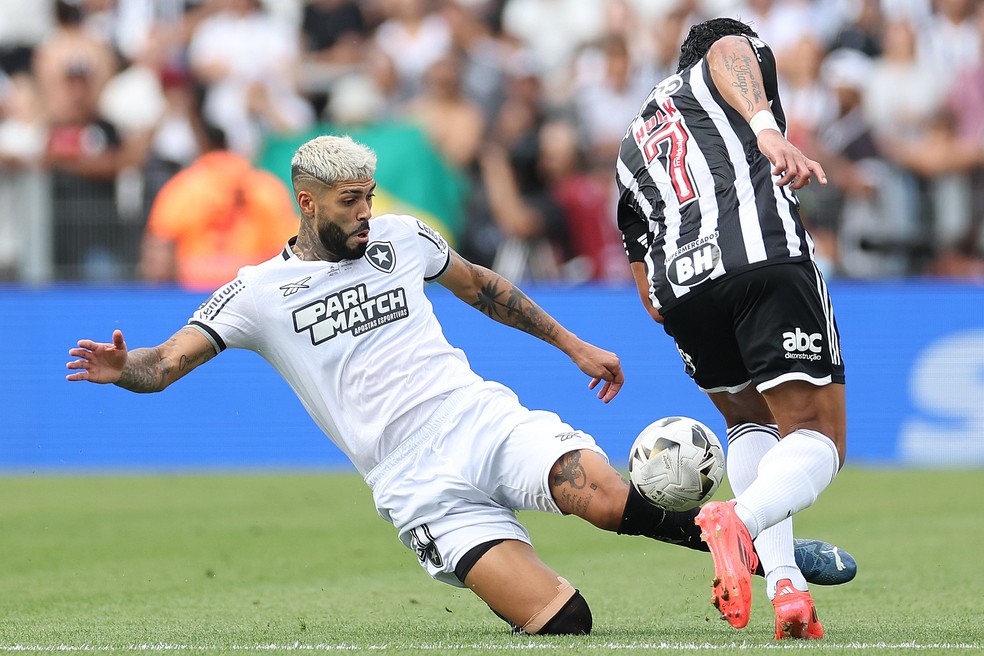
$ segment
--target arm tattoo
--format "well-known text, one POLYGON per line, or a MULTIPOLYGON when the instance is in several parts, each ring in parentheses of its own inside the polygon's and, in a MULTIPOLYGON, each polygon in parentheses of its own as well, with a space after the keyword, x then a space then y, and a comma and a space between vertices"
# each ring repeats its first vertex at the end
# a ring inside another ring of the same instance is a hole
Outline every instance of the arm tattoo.
POLYGON ((131 391, 141 393, 148 393, 162 391, 166 385, 168 371, 160 355, 159 348, 141 348, 129 352, 126 363, 116 384, 118 386, 131 391))
POLYGON ((207 352, 203 352, 195 354, 187 355, 182 355, 179 361, 177 370, 179 375, 182 375, 193 369, 210 358, 207 352))
POLYGON ((175 334, 159 347, 135 349, 129 352, 126 363, 116 384, 128 390, 140 393, 158 392, 199 365, 211 359, 217 354, 209 347, 197 352, 180 354, 176 364, 174 358, 166 355, 176 349, 177 338, 175 334))
POLYGON ((473 272, 481 278, 481 285, 475 300, 471 302, 472 306, 499 322, 519 329, 550 343, 555 343, 559 330, 558 324, 517 287, 494 272, 477 268, 468 263, 473 272))
POLYGON ((746 54, 732 54, 725 61, 725 66, 735 79, 732 85, 740 93, 749 113, 753 112, 755 107, 763 98, 762 87, 753 70, 750 56, 746 54))

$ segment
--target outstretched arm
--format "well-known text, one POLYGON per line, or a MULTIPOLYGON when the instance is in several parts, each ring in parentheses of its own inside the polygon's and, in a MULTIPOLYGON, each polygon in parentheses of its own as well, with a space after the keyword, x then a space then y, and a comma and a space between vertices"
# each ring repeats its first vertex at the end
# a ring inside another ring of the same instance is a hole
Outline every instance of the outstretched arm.
POLYGON ((827 184, 826 176, 820 164, 806 157, 782 135, 771 112, 762 71, 755 52, 745 37, 732 35, 721 38, 710 47, 706 56, 711 76, 716 88, 726 101, 747 120, 757 135, 758 147, 773 165, 772 174, 780 177, 775 181, 778 186, 789 184, 795 190, 810 184, 811 176, 815 175, 821 184, 827 184))
POLYGON ((459 298, 499 322, 531 334, 557 347, 569 356, 585 374, 592 377, 589 388, 594 389, 600 381, 605 381, 597 397, 607 403, 616 396, 625 381, 618 356, 610 352, 583 341, 560 324, 507 279, 484 267, 473 264, 452 250, 451 265, 439 281, 459 298))
POLYGON ((216 355, 214 347, 198 330, 185 326, 165 342, 157 347, 128 350, 121 331, 115 329, 111 343, 100 343, 89 340, 79 340, 77 348, 69 349, 69 355, 77 359, 67 363, 67 369, 77 370, 65 377, 70 381, 86 381, 103 384, 112 383, 131 391, 142 393, 159 392, 200 365, 216 355))

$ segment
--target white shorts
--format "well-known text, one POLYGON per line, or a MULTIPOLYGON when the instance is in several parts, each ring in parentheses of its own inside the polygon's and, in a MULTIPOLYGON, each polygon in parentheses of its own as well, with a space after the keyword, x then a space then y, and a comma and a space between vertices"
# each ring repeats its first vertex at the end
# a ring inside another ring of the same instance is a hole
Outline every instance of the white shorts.
POLYGON ((475 546, 496 539, 515 539, 530 543, 529 534, 516 518, 515 510, 536 510, 561 513, 551 495, 548 478, 552 467, 563 454, 585 448, 608 458, 592 437, 571 427, 550 411, 531 411, 520 404, 513 391, 495 382, 482 382, 454 392, 438 408, 422 429, 408 438, 366 476, 378 513, 398 529, 401 542, 417 553, 419 562, 433 578, 463 588, 454 573, 458 560, 475 546))

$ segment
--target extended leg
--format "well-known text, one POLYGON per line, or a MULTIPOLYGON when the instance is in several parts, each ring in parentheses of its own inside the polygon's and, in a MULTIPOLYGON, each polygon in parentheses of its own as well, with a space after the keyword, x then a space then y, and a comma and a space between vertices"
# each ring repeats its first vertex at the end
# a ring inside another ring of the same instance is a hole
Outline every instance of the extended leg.
POLYGON ((489 605, 494 612, 514 626, 529 634, 589 634, 592 627, 592 616, 587 603, 577 590, 544 563, 529 544, 516 540, 504 540, 487 549, 461 578, 466 585, 489 605))

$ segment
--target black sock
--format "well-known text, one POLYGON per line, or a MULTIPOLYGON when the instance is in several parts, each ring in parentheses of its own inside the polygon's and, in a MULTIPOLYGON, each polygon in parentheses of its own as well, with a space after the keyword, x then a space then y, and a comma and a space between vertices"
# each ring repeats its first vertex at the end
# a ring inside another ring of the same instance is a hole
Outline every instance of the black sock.
MULTIPOLYGON (((700 539, 701 529, 693 522, 700 508, 682 512, 667 511, 656 506, 646 500, 631 484, 621 524, 617 533, 624 535, 638 535, 704 552, 710 552, 707 544, 700 539)), ((754 574, 763 576, 763 568, 760 562, 754 574)))
POLYGON ((694 522, 698 509, 682 512, 673 512, 662 509, 649 502, 638 492, 634 486, 630 485, 629 494, 625 507, 621 524, 617 532, 624 535, 641 535, 660 541, 687 547, 698 551, 709 552, 708 546, 700 539, 701 530, 694 522))

